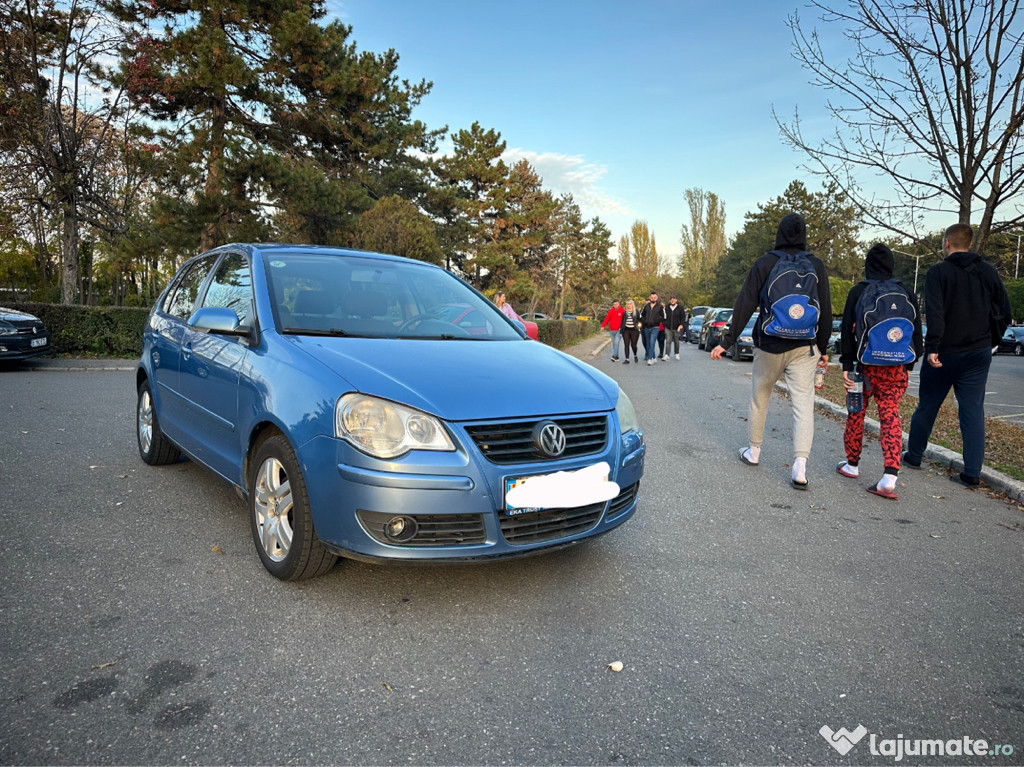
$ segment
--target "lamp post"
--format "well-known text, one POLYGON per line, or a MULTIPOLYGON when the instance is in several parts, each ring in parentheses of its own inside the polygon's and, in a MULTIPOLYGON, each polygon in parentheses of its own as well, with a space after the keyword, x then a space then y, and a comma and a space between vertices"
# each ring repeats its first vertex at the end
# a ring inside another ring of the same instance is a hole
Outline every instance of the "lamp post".
POLYGON ((933 251, 930 253, 918 255, 908 253, 896 250, 892 250, 893 253, 898 253, 910 257, 915 258, 915 272, 913 292, 916 294, 917 290, 919 266, 920 259, 926 256, 933 255, 939 251, 933 251))
POLYGON ((1015 261, 1014 280, 1018 279, 1019 275, 1019 266, 1021 251, 1021 237, 1024 236, 1024 232, 1014 232, 1010 231, 1008 234, 1017 236, 1017 244, 1015 261))

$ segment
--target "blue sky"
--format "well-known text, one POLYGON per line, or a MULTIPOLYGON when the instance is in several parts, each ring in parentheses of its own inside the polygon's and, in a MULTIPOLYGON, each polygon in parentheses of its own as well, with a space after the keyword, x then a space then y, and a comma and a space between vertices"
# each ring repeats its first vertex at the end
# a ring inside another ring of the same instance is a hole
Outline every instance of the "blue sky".
POLYGON ((616 243, 636 219, 645 220, 656 237, 659 253, 674 260, 680 252, 679 233, 689 214, 682 192, 692 186, 715 192, 725 202, 729 235, 742 228, 744 213, 782 193, 792 179, 802 179, 812 191, 820 189, 820 180, 799 169, 804 158, 782 142, 771 109, 788 118, 798 106, 806 134, 825 129, 825 93, 807 84, 808 76, 792 57, 787 16, 799 9, 806 24, 814 18, 796 2, 737 0, 695 3, 684 0, 547 0, 332 0, 329 12, 351 26, 357 49, 378 52, 393 48, 400 54, 399 77, 413 81, 431 80, 434 88, 414 114, 430 127, 468 128, 474 121, 500 132, 508 147, 506 160, 528 159, 554 193, 571 192, 587 217, 598 216, 610 226, 616 243))

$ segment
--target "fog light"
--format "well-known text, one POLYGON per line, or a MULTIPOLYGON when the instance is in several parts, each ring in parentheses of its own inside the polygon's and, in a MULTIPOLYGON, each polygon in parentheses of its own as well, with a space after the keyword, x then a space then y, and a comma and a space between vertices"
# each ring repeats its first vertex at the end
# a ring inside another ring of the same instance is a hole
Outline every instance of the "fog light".
POLYGON ((401 542, 407 541, 414 537, 417 531, 417 524, 415 520, 409 517, 401 516, 396 516, 389 520, 384 527, 385 536, 392 541, 401 542))

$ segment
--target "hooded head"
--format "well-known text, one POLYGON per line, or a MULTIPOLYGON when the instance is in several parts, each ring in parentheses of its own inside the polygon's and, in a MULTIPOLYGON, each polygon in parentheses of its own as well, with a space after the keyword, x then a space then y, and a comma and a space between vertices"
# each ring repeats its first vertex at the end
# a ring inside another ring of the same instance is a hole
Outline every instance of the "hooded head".
POLYGON ((892 251, 886 245, 879 243, 873 246, 868 252, 865 261, 864 271, 867 279, 883 280, 891 278, 893 275, 894 259, 892 251))
POLYGON ((783 217, 778 226, 775 248, 794 248, 806 251, 806 223, 802 216, 796 213, 790 213, 783 217))

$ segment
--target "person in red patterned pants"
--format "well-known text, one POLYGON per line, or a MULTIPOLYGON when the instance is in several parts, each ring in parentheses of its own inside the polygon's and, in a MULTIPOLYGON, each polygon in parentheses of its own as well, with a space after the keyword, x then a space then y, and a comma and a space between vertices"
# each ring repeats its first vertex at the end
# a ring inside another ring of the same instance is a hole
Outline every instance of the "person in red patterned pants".
MULTIPOLYGON (((845 460, 836 467, 839 474, 853 478, 859 477, 859 464, 862 452, 865 416, 870 398, 874 398, 877 405, 880 425, 880 439, 884 461, 884 472, 881 480, 866 489, 870 492, 892 500, 898 497, 895 491, 896 479, 900 469, 903 446, 901 417, 898 408, 908 386, 908 372, 913 368, 913 364, 889 366, 863 365, 858 362, 855 336, 857 303, 869 280, 886 280, 892 278, 894 260, 891 250, 883 244, 877 244, 869 250, 865 260, 865 279, 851 289, 845 306, 841 331, 841 363, 844 373, 844 383, 848 389, 852 384, 849 375, 855 361, 864 373, 864 387, 865 407, 858 413, 848 414, 844 435, 845 460)), ((915 295, 905 290, 916 312, 912 345, 917 359, 923 354, 923 342, 919 309, 915 295)))

